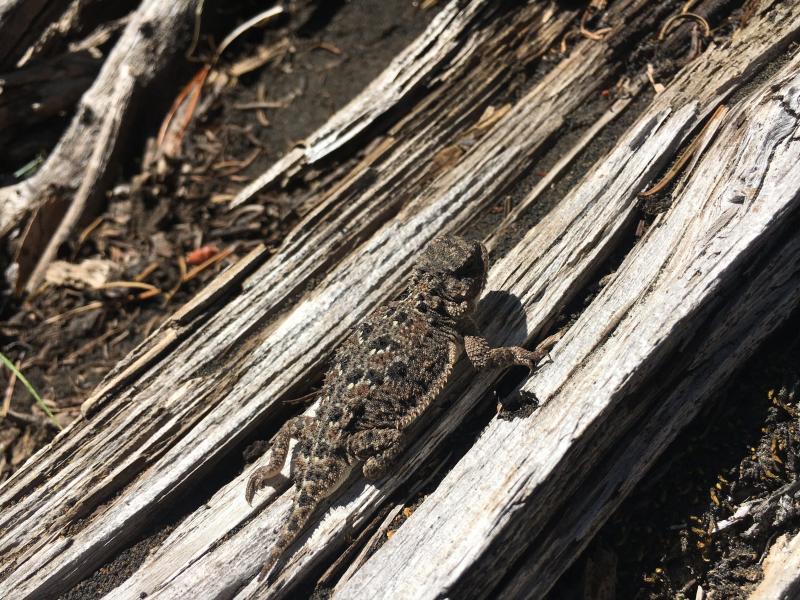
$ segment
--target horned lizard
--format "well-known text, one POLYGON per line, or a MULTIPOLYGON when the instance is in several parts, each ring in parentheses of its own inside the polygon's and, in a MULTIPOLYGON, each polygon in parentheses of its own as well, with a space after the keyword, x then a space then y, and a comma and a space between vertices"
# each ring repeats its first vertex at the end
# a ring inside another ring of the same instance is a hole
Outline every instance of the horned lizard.
POLYGON ((354 327, 336 352, 319 394, 320 404, 316 417, 300 416, 288 420, 272 439, 270 463, 254 472, 247 484, 246 499, 250 503, 255 492, 280 471, 287 457, 290 437, 299 440, 298 449, 290 465, 297 492, 290 515, 281 530, 261 574, 266 576, 306 525, 311 515, 324 499, 335 491, 354 469, 360 469, 368 481, 382 478, 408 444, 407 430, 442 391, 460 355, 465 351, 472 364, 479 369, 523 364, 532 369, 545 352, 532 352, 520 347, 491 348, 483 337, 478 337, 473 317, 477 302, 486 282, 488 267, 487 252, 483 244, 452 236, 434 239, 420 257, 412 272, 410 283, 400 298, 381 307, 354 327))

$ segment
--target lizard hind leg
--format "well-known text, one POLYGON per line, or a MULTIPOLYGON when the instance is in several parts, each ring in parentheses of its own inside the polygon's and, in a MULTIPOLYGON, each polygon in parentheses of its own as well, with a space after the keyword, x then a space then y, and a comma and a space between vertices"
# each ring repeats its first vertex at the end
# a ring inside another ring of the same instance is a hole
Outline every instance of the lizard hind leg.
POLYGON ((404 434, 396 429, 374 429, 361 431, 355 434, 350 442, 348 450, 353 457, 359 460, 366 460, 361 470, 366 479, 373 481, 383 477, 405 447, 404 434))
POLYGON ((318 420, 308 416, 297 416, 287 421, 279 430, 271 440, 271 454, 268 464, 255 470, 248 480, 245 493, 248 504, 252 503, 255 492, 264 487, 267 481, 277 475, 282 469, 287 457, 290 439, 298 439, 313 436, 318 428, 318 420))

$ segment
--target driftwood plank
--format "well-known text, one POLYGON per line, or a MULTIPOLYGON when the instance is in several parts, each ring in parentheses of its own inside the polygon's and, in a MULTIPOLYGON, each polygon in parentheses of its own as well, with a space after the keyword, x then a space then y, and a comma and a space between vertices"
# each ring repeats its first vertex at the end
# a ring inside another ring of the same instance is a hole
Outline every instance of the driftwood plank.
POLYGON ((501 596, 515 598, 537 598, 557 579, 566 564, 577 557, 598 529, 626 497, 677 435, 700 411, 704 399, 712 396, 761 345, 768 334, 781 325, 797 307, 800 290, 800 237, 783 232, 777 250, 746 266, 738 279, 747 282, 747 287, 732 292, 726 300, 713 306, 711 319, 693 336, 688 334, 681 349, 698 349, 683 356, 680 349, 669 358, 669 374, 649 379, 647 392, 625 401, 636 402, 636 412, 628 410, 616 420, 621 424, 631 422, 600 466, 593 470, 591 480, 562 504, 531 547, 538 550, 527 555, 512 579, 502 589, 501 596))
MULTIPOLYGON (((697 411, 703 399, 790 311, 800 297, 798 245, 792 231, 800 202, 800 175, 794 166, 799 158, 800 54, 796 52, 790 62, 731 111, 703 157, 696 161, 673 193, 673 206, 652 227, 553 352, 553 361, 528 380, 522 390, 536 395, 546 405, 531 417, 513 422, 494 420, 473 447, 396 535, 334 596, 342 598, 370 597, 377 592, 396 598, 481 597, 500 592, 502 597, 541 597, 652 462, 697 411), (669 368, 690 342, 709 344, 685 366, 693 377, 675 388, 659 384, 659 369, 669 368), (502 575, 526 551, 524 566, 502 590, 495 589, 502 575), (634 436, 646 432, 631 449, 624 446, 627 432, 634 436), (726 314, 713 317, 724 296, 726 314), (753 271, 753 259, 769 256, 753 271), (609 458, 618 469, 605 472, 609 458), (699 326, 709 339, 696 337, 699 326), (598 465, 607 479, 598 478, 598 465)), ((771 35, 771 19, 761 22, 761 35, 771 35)))
MULTIPOLYGON (((257 540, 269 537, 275 524, 270 522, 254 524, 252 519, 269 504, 280 506, 284 512, 290 508, 290 497, 285 491, 290 487, 288 460, 281 473, 254 501, 252 507, 247 504, 242 492, 249 476, 249 470, 236 477, 221 489, 199 510, 182 522, 134 575, 106 596, 107 600, 127 598, 140 598, 142 593, 163 598, 195 596, 200 590, 207 595, 209 587, 201 581, 211 578, 215 578, 214 597, 231 597, 242 583, 235 575, 241 564, 259 560, 263 550, 257 540), (224 544, 226 551, 218 551, 222 531, 235 538, 242 528, 253 529, 254 544, 224 544), (226 572, 235 576, 225 576, 226 572)), ((268 454, 252 466, 256 468, 268 460, 268 454)), ((314 415, 316 407, 312 407, 303 414, 314 415)), ((290 443, 290 453, 294 450, 295 441, 290 443)))

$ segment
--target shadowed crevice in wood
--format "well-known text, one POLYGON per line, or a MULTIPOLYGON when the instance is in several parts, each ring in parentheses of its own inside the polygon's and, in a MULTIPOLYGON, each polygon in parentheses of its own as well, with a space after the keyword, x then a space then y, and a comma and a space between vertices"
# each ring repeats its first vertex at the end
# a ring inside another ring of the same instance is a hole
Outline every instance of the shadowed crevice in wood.
MULTIPOLYGON (((600 444, 576 450, 580 454, 568 462, 573 473, 575 465, 586 465, 590 469, 577 486, 562 499, 560 509, 549 522, 540 527, 528 547, 493 593, 501 597, 535 597, 553 584, 559 573, 553 570, 542 571, 542 563, 565 564, 578 556, 598 529, 633 489, 639 479, 653 464, 657 457, 647 451, 655 438, 667 445, 700 412, 703 403, 686 403, 699 389, 709 394, 732 374, 732 366, 750 357, 775 329, 797 309, 800 298, 800 264, 797 258, 800 245, 795 232, 800 223, 800 209, 795 209, 770 237, 766 248, 755 256, 742 256, 741 271, 732 273, 716 301, 704 308, 697 328, 660 362, 664 366, 654 371, 633 394, 621 397, 617 405, 608 409, 621 435, 610 444, 604 444, 603 436, 594 436, 600 444), (750 306, 766 288, 770 288, 781 301, 777 304, 762 302, 753 307, 757 319, 744 325, 738 317, 743 305, 750 306), (542 552, 553 552, 553 556, 543 559, 542 552)), ((529 508, 537 509, 533 501, 529 508)))

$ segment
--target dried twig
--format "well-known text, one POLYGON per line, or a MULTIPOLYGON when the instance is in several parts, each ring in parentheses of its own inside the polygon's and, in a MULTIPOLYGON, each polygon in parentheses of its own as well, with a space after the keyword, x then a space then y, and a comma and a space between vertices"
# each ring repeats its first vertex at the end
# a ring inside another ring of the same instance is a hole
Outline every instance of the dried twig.
POLYGON ((658 41, 660 42, 664 40, 673 24, 682 19, 691 19, 697 21, 703 28, 703 34, 707 39, 711 34, 711 29, 707 20, 699 14, 687 12, 682 12, 667 19, 662 26, 658 36, 658 41))
POLYGON ((163 149, 165 139, 170 131, 174 119, 187 97, 191 97, 182 115, 181 122, 177 132, 170 141, 172 142, 166 152, 168 154, 176 153, 191 121, 200 98, 201 91, 210 71, 210 66, 205 64, 177 96, 160 127, 157 139, 157 146, 163 149))
MULTIPOLYGON (((171 128, 176 115, 188 97, 188 103, 183 113, 178 129, 167 150, 168 155, 177 153, 185 133, 193 117, 201 95, 202 89, 211 71, 224 51, 241 35, 253 27, 265 25, 284 13, 285 9, 281 6, 275 6, 252 17, 231 31, 223 40, 208 63, 201 68, 177 96, 170 110, 162 123, 159 133, 157 144, 160 149, 164 146, 164 142, 171 128)), ((199 22, 202 9, 202 1, 196 10, 195 27, 195 36, 187 57, 194 51, 199 33, 199 22)))
POLYGON ((710 118, 701 131, 689 145, 674 164, 657 183, 645 191, 641 192, 639 196, 645 198, 650 197, 660 192, 669 185, 683 168, 689 160, 706 141, 707 136, 718 128, 720 119, 727 113, 727 107, 721 104, 710 118))
POLYGON ((274 20, 286 11, 282 6, 275 6, 254 16, 238 26, 225 37, 217 49, 215 53, 212 65, 218 60, 220 56, 227 48, 234 41, 241 35, 247 31, 255 27, 262 26, 274 20))
POLYGON ((104 220, 104 216, 100 215, 95 219, 87 226, 83 230, 78 237, 78 241, 76 247, 76 251, 82 246, 91 234, 104 220))
POLYGON ((94 301, 87 304, 50 317, 43 321, 44 324, 52 324, 77 315, 99 309, 103 307, 103 303, 100 301, 94 301))
POLYGON ((159 288, 151 284, 140 281, 126 281, 121 280, 117 281, 111 281, 100 285, 95 289, 109 289, 126 288, 141 289, 147 291, 153 291, 160 292, 159 288))
POLYGON ((145 279, 156 270, 157 270, 160 265, 159 261, 152 261, 139 273, 133 278, 134 281, 139 282, 143 281, 145 279))
MULTIPOLYGON (((10 377, 5 393, 2 407, 0 407, 0 419, 5 418, 9 411, 11 401, 15 387, 16 381, 17 380, 16 371, 12 371, 10 377)), ((16 367, 18 371, 21 363, 17 360, 16 367)))

